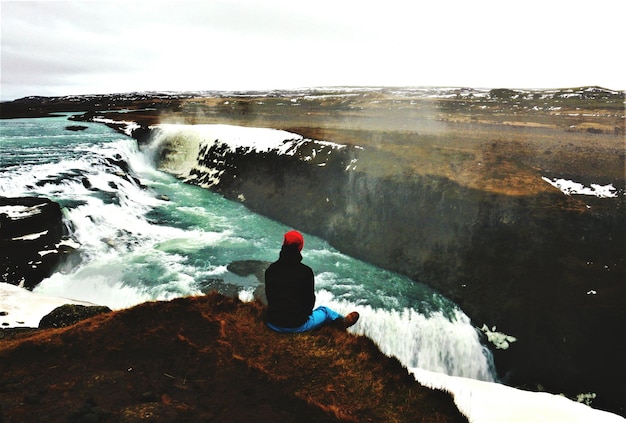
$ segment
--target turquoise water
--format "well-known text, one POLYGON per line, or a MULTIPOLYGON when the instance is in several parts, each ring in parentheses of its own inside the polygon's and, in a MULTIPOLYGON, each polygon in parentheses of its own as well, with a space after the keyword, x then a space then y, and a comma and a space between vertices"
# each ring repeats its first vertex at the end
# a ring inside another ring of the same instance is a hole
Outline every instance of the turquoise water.
MULTIPOLYGON (((39 195, 49 197, 62 205, 74 239, 80 244, 81 264, 69 271, 55 274, 35 288, 36 292, 83 300, 116 308, 128 307, 147 300, 163 300, 190 295, 198 295, 213 289, 238 292, 241 299, 249 301, 260 282, 253 276, 239 276, 227 270, 230 263, 246 260, 270 262, 277 258, 284 233, 291 228, 249 211, 243 204, 230 201, 205 189, 185 184, 172 176, 156 170, 148 157, 138 150, 135 141, 101 124, 86 123, 88 130, 75 132, 64 129, 71 124, 66 117, 0 120, 0 196, 39 195)), ((494 380, 490 355, 480 341, 476 328, 456 305, 422 284, 340 253, 323 240, 305 233, 304 261, 315 270, 318 303, 328 305, 343 313, 357 309, 363 317, 351 330, 371 337, 386 353, 397 356, 405 365, 485 380, 494 380)))

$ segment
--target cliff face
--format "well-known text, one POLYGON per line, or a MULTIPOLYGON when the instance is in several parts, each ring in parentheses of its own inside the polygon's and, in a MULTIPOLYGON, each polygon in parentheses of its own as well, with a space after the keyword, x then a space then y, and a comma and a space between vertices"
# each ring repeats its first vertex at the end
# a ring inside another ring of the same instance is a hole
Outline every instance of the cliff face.
MULTIPOLYGON (((224 144, 216 143, 200 148, 197 163, 185 176, 189 182, 205 185, 231 199, 244 202, 252 210, 324 238, 346 253, 426 282, 458 303, 479 327, 484 323, 519 339, 508 351, 496 350, 496 364, 505 382, 532 388, 541 385, 548 389, 573 393, 590 389, 610 395, 620 391, 619 382, 607 378, 624 352, 609 341, 626 316, 619 299, 623 297, 624 255, 623 198, 572 198, 555 189, 533 195, 512 196, 465 187, 446 178, 430 175, 381 175, 358 171, 361 149, 351 147, 330 149, 327 154, 316 154, 325 161, 301 159, 310 155, 305 145, 297 155, 288 156, 274 152, 232 151, 224 144)), ((163 160, 173 150, 165 146, 163 160)))
POLYGON ((0 343, 0 370, 3 376, 0 386, 0 419, 5 422, 86 422, 196 422, 200 421, 245 422, 253 421, 312 422, 396 421, 401 422, 460 422, 467 421, 457 410, 450 395, 420 386, 396 360, 383 356, 370 340, 328 327, 319 331, 295 336, 285 336, 271 331, 262 322, 263 307, 257 303, 244 303, 214 293, 206 296, 140 304, 131 309, 101 314, 74 325, 59 329, 45 329, 17 335, 0 343))

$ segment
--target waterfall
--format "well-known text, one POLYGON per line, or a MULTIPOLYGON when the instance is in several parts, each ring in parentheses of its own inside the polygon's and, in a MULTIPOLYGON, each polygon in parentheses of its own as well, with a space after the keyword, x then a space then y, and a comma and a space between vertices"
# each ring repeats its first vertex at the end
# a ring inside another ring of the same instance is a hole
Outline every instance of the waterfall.
MULTIPOLYGON (((345 314, 355 309, 363 316, 351 332, 371 338, 385 354, 395 357, 408 368, 418 367, 435 372, 493 382, 495 373, 491 352, 481 343, 477 330, 467 316, 451 302, 441 300, 439 294, 432 294, 418 283, 395 276, 383 276, 352 263, 345 265, 341 274, 332 263, 342 259, 329 255, 326 245, 318 249, 307 249, 305 256, 317 273, 318 305, 330 305, 345 314), (439 299, 419 310, 415 309, 414 304, 430 303, 430 295, 439 299), (346 274, 346 268, 355 269, 346 274), (381 295, 387 299, 381 302, 381 295)), ((219 145, 220 151, 243 154, 273 151, 279 155, 292 155, 303 161, 318 160, 328 148, 342 149, 344 146, 323 141, 308 140, 294 133, 266 128, 253 128, 224 125, 158 125, 153 128, 152 142, 144 151, 163 149, 157 166, 185 180, 199 178, 193 182, 207 187, 212 184, 199 181, 218 181, 220 169, 225 165, 219 154, 213 153, 210 161, 202 151, 207 148, 219 145), (302 157, 300 150, 306 142, 315 143, 306 150, 311 156, 302 157)))
POLYGON ((320 291, 317 295, 318 305, 329 305, 344 314, 354 310, 358 311, 361 317, 355 326, 349 329, 353 333, 365 336, 373 340, 384 354, 396 357, 406 368, 419 368, 443 374, 491 382, 495 381, 495 368, 491 352, 481 343, 478 332, 469 319, 460 309, 456 308, 449 312, 437 311, 425 314, 410 308, 404 308, 400 310, 375 308, 368 305, 355 305, 343 300, 335 300, 328 291, 320 291))

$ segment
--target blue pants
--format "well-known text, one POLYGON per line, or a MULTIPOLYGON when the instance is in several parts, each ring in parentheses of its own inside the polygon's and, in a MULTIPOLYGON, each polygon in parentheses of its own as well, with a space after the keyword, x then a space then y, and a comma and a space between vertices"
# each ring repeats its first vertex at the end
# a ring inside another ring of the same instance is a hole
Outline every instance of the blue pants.
POLYGON ((344 317, 328 307, 320 306, 312 311, 312 313, 304 324, 298 327, 292 328, 285 328, 276 326, 270 323, 266 323, 268 327, 277 332, 284 333, 298 333, 312 330, 320 327, 325 324, 344 317))

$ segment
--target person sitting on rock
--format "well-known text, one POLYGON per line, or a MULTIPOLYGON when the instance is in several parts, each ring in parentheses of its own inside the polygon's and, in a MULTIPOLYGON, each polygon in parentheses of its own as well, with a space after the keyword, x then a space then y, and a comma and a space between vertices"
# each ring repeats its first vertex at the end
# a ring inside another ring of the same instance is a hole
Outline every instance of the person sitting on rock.
POLYGON ((314 285, 314 273, 310 267, 302 263, 302 257, 301 253, 304 243, 303 237, 298 231, 292 230, 285 234, 283 243, 278 260, 270 265, 265 272, 265 290, 268 303, 266 317, 266 323, 268 327, 277 332, 292 333, 304 332, 318 328, 325 324, 332 324, 343 328, 347 328, 355 324, 359 318, 357 311, 349 313, 346 317, 325 306, 321 306, 314 309, 315 300, 314 285))

